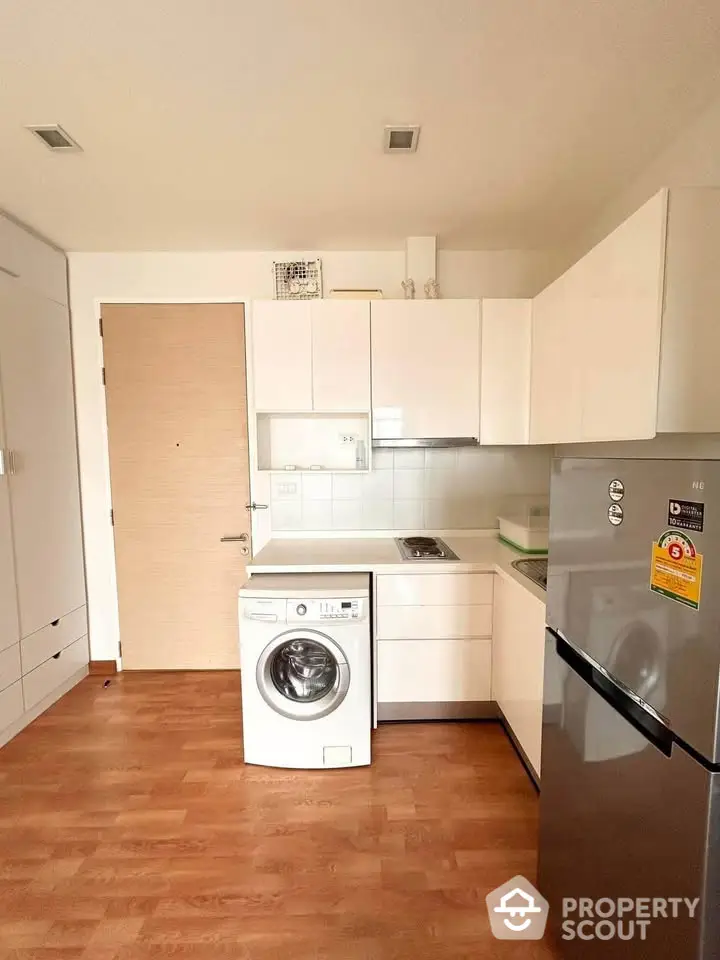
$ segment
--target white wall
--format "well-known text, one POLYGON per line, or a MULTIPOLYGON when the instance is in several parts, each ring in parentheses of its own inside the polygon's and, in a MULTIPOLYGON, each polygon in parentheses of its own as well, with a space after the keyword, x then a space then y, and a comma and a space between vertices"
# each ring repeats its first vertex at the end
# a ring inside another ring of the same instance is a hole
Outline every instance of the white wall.
MULTIPOLYGON (((111 504, 104 395, 101 380, 102 350, 98 327, 99 307, 102 302, 184 302, 245 301, 272 296, 271 261, 299 258, 303 253, 278 252, 177 253, 69 253, 69 264, 81 482, 88 586, 91 657, 99 661, 117 657, 119 630, 112 528, 109 521, 111 504)), ((442 294, 447 297, 531 297, 558 274, 562 258, 553 251, 491 251, 469 252, 439 251, 438 271, 442 294)), ((328 252, 306 256, 322 256, 325 290, 335 287, 380 287, 388 297, 400 296, 404 269, 404 251, 328 252)))
POLYGON ((572 262, 577 259, 612 230, 661 188, 667 186, 720 186, 720 96, 683 129, 679 135, 627 184, 625 188, 601 206, 587 228, 572 246, 572 262))

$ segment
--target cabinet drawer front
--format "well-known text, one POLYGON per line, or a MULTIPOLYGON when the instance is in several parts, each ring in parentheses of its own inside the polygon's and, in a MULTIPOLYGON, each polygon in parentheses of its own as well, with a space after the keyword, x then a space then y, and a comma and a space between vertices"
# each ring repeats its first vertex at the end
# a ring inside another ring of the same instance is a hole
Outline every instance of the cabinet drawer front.
POLYGON ((492 604, 494 574, 469 574, 427 574, 383 575, 377 576, 377 606, 412 605, 473 605, 492 604))
POLYGON ((56 689, 89 661, 89 655, 87 637, 83 636, 62 651, 57 659, 51 658, 23 677, 22 681, 26 710, 30 710, 56 689))
POLYGON ((381 703, 406 702, 488 701, 491 697, 491 645, 490 641, 460 639, 444 640, 427 640, 388 641, 378 642, 378 699, 381 703))
POLYGON ((82 606, 59 620, 56 625, 51 624, 21 640, 23 667, 24 675, 28 673, 83 636, 87 634, 87 626, 86 607, 82 606))
POLYGON ((480 606, 407 606, 379 607, 377 613, 376 635, 379 640, 421 640, 425 639, 490 637, 492 633, 492 605, 480 606))
POLYGON ((0 731, 5 729, 21 717, 24 711, 23 704, 22 684, 17 682, 0 692, 0 731))
POLYGON ((18 643, 0 652, 0 691, 5 689, 20 679, 21 673, 20 648, 18 643))

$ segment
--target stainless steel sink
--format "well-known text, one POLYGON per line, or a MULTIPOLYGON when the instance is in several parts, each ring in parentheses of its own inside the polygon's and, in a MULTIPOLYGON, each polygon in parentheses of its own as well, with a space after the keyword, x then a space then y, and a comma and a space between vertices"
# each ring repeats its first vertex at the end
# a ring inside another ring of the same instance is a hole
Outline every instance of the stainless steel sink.
POLYGON ((538 586, 545 590, 547 589, 547 572, 548 562, 546 557, 541 558, 532 558, 516 560, 511 565, 538 586))

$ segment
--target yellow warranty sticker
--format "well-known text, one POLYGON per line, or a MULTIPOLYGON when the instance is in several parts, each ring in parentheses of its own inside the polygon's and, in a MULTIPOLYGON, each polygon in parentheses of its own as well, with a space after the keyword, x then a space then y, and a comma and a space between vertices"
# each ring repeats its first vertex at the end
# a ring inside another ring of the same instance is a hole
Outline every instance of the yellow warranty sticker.
POLYGON ((652 545, 652 554, 650 584, 651 590, 695 609, 699 608, 702 579, 702 571, 703 555, 696 552, 693 541, 686 535, 676 530, 668 530, 652 545))

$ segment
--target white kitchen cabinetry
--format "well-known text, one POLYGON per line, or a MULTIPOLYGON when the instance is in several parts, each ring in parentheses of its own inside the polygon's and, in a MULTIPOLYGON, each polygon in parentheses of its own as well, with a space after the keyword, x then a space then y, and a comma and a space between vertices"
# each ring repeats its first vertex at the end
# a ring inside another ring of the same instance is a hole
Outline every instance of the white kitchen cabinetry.
POLYGON ((493 574, 405 574, 376 576, 376 622, 378 719, 430 719, 435 717, 487 715, 487 706, 491 699, 491 653, 493 574))
POLYGON ((255 408, 258 412, 323 413, 368 412, 370 405, 370 334, 369 303, 364 301, 317 300, 313 301, 255 301, 252 307, 252 335, 253 381, 255 408))
POLYGON ((530 369, 532 301, 528 299, 484 299, 482 303, 480 399, 480 444, 485 445, 504 445, 525 444, 529 443, 530 401, 530 369))
POLYGON ((0 681, 0 744, 6 742, 87 673, 88 649, 69 317, 66 305, 65 257, 0 216, 0 391, 0 681))
POLYGON ((313 301, 311 307, 313 410, 327 412, 369 411, 370 407, 370 314, 368 301, 345 301, 328 299, 313 301))
POLYGON ((480 303, 475 300, 378 300, 371 303, 371 330, 373 438, 386 440, 455 437, 480 437, 480 303))
POLYGON ((720 188, 672 188, 669 193, 665 273, 665 289, 661 347, 657 432, 696 433, 720 432, 720 377, 717 372, 720 353, 720 270, 717 265, 720 246, 720 188))
POLYGON ((493 634, 492 697, 497 703, 511 732, 538 778, 541 770, 541 754, 545 632, 545 605, 520 584, 498 575, 495 582, 493 634))
POLYGON ((255 301, 252 306, 252 332, 253 388, 256 411, 303 412, 312 410, 312 343, 310 301, 255 301))
POLYGON ((533 301, 531 374, 530 435, 532 443, 551 443, 650 438, 657 430, 658 384, 667 208, 667 191, 661 191, 545 290, 533 301))

